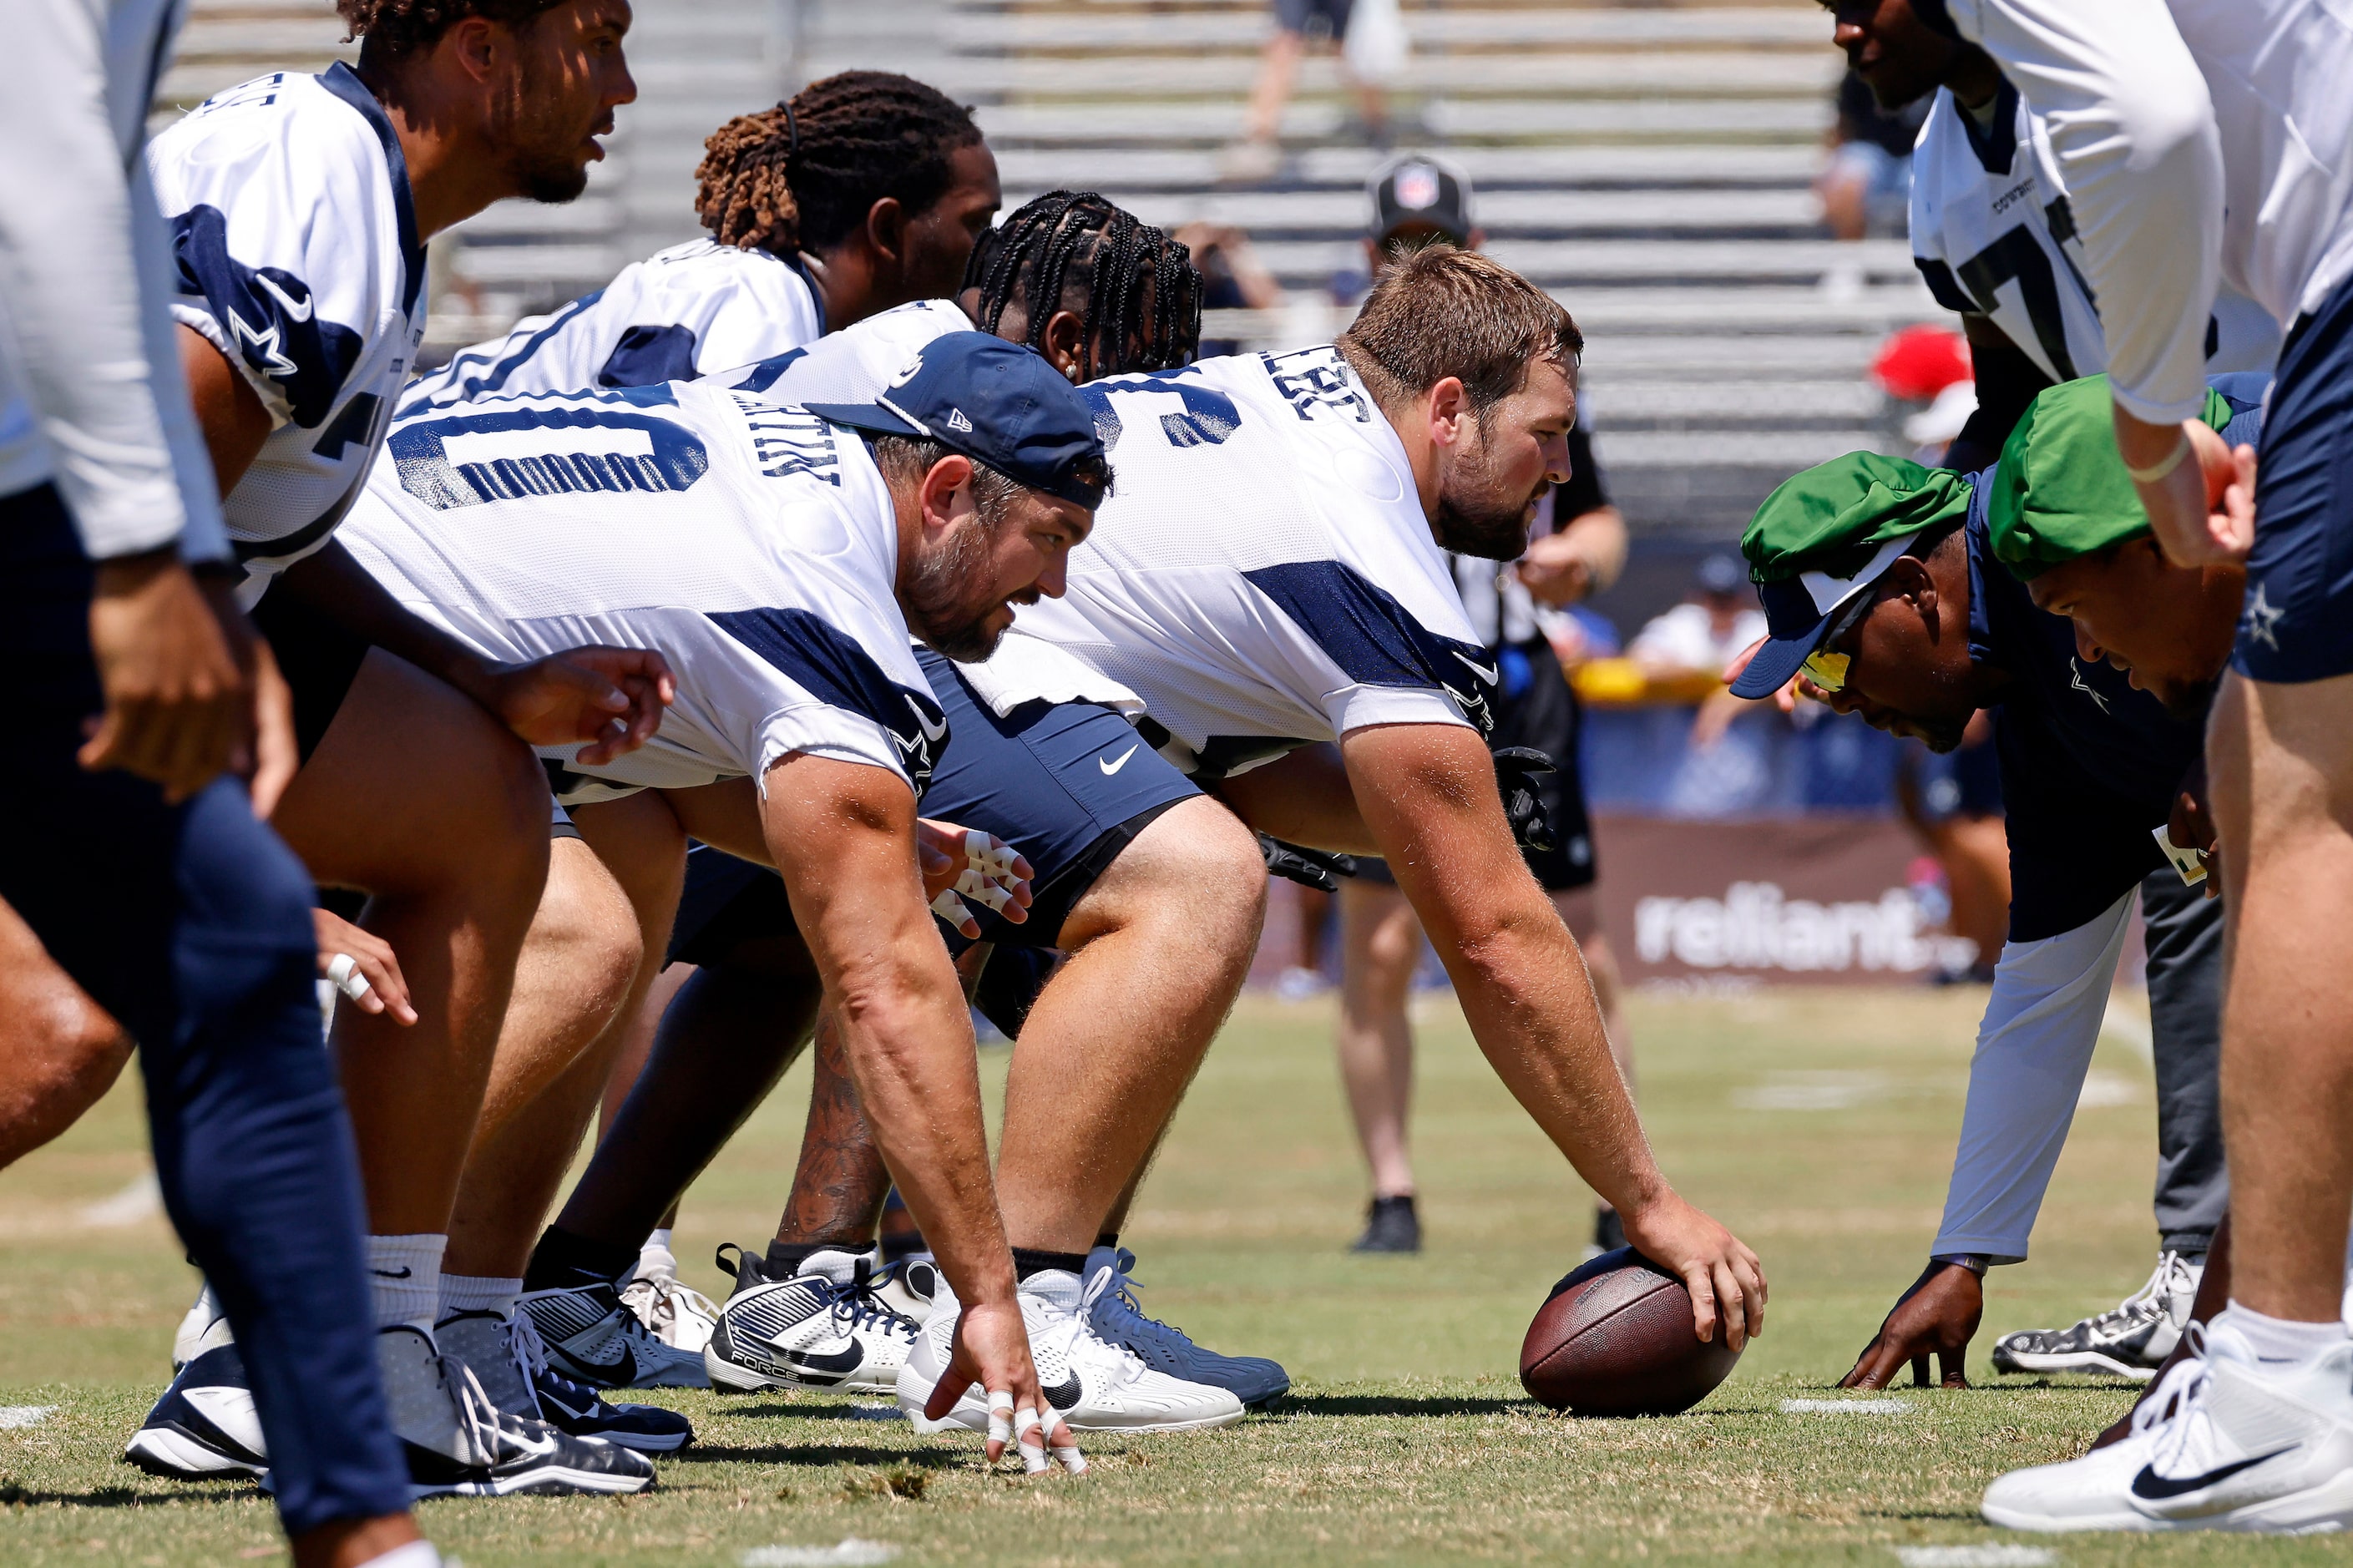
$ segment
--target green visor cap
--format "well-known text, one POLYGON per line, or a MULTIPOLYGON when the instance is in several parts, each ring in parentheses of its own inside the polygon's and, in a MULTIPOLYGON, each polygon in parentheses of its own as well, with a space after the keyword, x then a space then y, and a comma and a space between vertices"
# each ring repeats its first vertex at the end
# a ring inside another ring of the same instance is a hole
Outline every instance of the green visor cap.
MULTIPOLYGON (((2016 577, 2028 580, 2051 568, 2150 532, 2150 523, 2115 444, 2109 377, 2102 374, 2062 384, 2037 395, 2005 443, 1989 497, 1988 521, 1992 550, 2016 577)), ((2232 418, 2229 403, 2210 388, 2200 417, 2220 430, 2232 418)))
POLYGON ((1742 537, 1741 547, 1756 583, 1768 585, 1809 572, 1845 580, 1867 565, 1882 546, 1966 515, 1971 491, 1961 475, 1878 454, 1858 451, 1813 467, 1783 482, 1763 503, 1742 537))

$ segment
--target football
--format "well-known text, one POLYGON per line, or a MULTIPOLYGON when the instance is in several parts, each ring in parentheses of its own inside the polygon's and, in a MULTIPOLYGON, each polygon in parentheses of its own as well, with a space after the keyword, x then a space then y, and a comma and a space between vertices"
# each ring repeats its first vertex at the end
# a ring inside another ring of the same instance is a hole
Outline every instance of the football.
POLYGON ((1680 1279, 1629 1247, 1596 1257, 1567 1276, 1554 1289, 1528 1328, 1521 1357, 1521 1380, 1531 1396, 1551 1408, 1582 1415, 1662 1415, 1685 1411, 1719 1385, 1731 1372, 1740 1353, 1726 1346, 1720 1328, 1715 1342, 1701 1342, 1694 1331, 1691 1297, 1680 1279))

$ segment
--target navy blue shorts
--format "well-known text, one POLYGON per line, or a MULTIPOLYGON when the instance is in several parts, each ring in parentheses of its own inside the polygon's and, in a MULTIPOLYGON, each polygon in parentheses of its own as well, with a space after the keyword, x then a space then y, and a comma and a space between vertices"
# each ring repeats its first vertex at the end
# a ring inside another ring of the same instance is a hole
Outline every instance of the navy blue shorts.
MULTIPOLYGON (((1137 833, 1164 810, 1201 792, 1113 710, 1089 703, 1029 704, 1002 719, 976 697, 952 662, 926 650, 918 657, 947 718, 951 731, 922 803, 923 816, 995 834, 1013 845, 1032 866, 1034 900, 1028 921, 1011 924, 985 910, 976 913, 984 942, 1021 948, 1053 948, 1071 909, 1137 833)), ((669 953, 670 962, 712 963, 737 942, 787 929, 792 918, 776 874, 705 847, 693 852, 669 953)), ((947 932, 951 952, 967 945, 960 935, 947 932)))
POLYGON ((2353 672, 2353 280, 2347 281, 2292 331, 2281 358, 2260 442, 2255 532, 2232 666, 2247 678, 2274 683, 2309 682, 2353 672))

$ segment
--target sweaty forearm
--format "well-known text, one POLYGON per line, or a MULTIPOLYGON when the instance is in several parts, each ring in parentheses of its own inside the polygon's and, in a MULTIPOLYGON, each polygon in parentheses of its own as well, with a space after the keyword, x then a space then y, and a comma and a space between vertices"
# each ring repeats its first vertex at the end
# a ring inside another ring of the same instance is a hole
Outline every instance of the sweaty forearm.
POLYGON ((489 707, 486 679, 493 666, 446 632, 428 623, 396 601, 339 542, 332 542, 282 574, 270 592, 292 595, 372 646, 380 647, 489 707))
POLYGON ((1423 922, 1449 971, 1474 1037, 1506 1087, 1597 1194, 1622 1212, 1634 1213, 1667 1190, 1608 1045, 1590 980, 1580 954, 1557 913, 1528 878, 1528 898, 1509 898, 1505 908, 1467 931, 1444 916, 1423 922))
POLYGON ((962 991, 940 940, 926 921, 828 975, 828 991, 867 1123, 899 1189, 960 1300, 971 1301, 1008 1297, 1014 1289, 1010 1258, 987 1162, 976 1054, 962 991))

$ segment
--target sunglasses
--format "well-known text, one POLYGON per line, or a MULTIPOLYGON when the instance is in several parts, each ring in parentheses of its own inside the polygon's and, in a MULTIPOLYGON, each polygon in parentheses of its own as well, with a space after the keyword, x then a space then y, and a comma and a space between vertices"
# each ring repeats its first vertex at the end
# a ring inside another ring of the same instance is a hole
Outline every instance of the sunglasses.
POLYGON ((1875 597, 1867 585, 1851 595, 1812 652, 1801 664, 1800 669, 1810 681, 1825 693, 1834 694, 1842 691, 1849 678, 1852 654, 1832 649, 1854 631, 1870 610, 1875 597))

